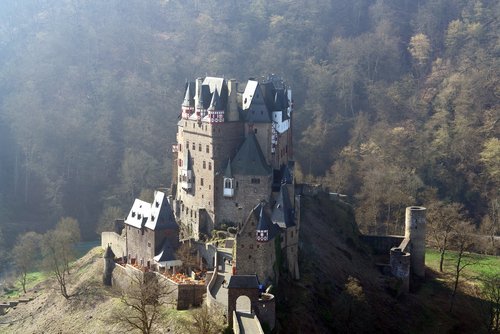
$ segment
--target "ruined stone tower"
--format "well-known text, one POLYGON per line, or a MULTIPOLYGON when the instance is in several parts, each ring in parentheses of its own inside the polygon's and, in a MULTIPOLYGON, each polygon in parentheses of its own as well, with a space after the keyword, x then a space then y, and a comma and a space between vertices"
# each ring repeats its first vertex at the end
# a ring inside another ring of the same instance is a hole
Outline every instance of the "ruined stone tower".
POLYGON ((409 240, 409 249, 411 253, 411 272, 418 277, 423 278, 425 277, 425 251, 426 229, 426 208, 417 206, 406 207, 405 230, 405 240, 409 240))

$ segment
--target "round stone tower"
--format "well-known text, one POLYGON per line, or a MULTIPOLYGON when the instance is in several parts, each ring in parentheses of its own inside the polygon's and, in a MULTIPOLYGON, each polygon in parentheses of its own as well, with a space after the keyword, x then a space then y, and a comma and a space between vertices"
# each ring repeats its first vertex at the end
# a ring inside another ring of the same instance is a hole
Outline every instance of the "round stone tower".
POLYGON ((103 282, 104 285, 111 286, 112 284, 112 273, 115 265, 114 260, 115 255, 112 250, 109 244, 105 252, 103 257, 104 259, 103 282))
POLYGON ((411 272, 418 277, 423 278, 425 277, 425 252, 426 230, 426 208, 416 206, 406 207, 405 232, 405 239, 408 239, 410 244, 411 260, 411 272))
POLYGON ((410 265, 411 257, 410 253, 404 252, 400 248, 394 247, 390 251, 390 260, 391 274, 395 277, 401 280, 402 284, 401 291, 406 293, 409 292, 410 273, 410 265))

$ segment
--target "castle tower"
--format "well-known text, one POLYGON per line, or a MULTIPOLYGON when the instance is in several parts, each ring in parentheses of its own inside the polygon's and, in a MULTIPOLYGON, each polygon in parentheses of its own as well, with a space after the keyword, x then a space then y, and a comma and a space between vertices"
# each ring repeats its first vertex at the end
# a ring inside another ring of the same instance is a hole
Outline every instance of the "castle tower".
POLYGON ((177 142, 173 147, 173 159, 178 161, 173 170, 172 194, 174 198, 173 205, 177 221, 183 225, 183 237, 198 238, 200 233, 209 234, 212 228, 224 222, 242 224, 251 209, 263 199, 269 200, 274 180, 279 187, 282 176, 281 168, 289 163, 290 141, 291 110, 288 101, 291 97, 291 92, 278 77, 274 77, 260 84, 258 80, 250 80, 246 83, 244 92, 239 92, 237 80, 209 76, 187 83, 182 102, 182 117, 178 123, 177 142))
POLYGON ((410 267, 411 257, 410 253, 404 252, 400 248, 394 247, 390 251, 390 260, 391 274, 395 277, 401 280, 402 284, 401 291, 406 293, 409 292, 410 273, 410 267))
POLYGON ((410 244, 411 262, 412 273, 421 278, 425 278, 425 251, 426 229, 426 208, 417 206, 406 207, 405 230, 405 240, 408 240, 410 244))
POLYGON ((112 273, 115 266, 114 260, 115 256, 109 244, 105 252, 103 257, 104 261, 103 280, 103 284, 107 286, 111 286, 112 284, 112 273))

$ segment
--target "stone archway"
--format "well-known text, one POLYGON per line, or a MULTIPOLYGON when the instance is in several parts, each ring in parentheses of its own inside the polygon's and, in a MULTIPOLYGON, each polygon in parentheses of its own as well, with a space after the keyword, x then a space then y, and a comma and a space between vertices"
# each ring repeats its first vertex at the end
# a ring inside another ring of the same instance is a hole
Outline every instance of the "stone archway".
POLYGON ((242 295, 237 298, 236 303, 235 310, 238 312, 242 312, 251 313, 252 311, 252 303, 250 299, 247 295, 242 295))
POLYGON ((233 312, 238 311, 237 306, 241 305, 243 307, 245 300, 247 304, 245 312, 248 312, 253 313, 255 306, 258 301, 259 297, 259 287, 258 280, 256 275, 235 275, 231 277, 228 286, 228 321, 231 326, 233 322, 233 312), (248 303, 250 304, 248 308, 248 303))

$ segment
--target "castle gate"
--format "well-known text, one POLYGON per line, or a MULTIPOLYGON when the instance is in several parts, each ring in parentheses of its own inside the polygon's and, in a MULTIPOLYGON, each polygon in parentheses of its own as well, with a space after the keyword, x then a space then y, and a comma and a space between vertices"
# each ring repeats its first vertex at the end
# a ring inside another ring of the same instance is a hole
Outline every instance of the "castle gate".
POLYGON ((255 308, 257 303, 259 299, 259 287, 258 280, 256 275, 235 275, 231 277, 228 286, 228 323, 231 324, 233 323, 233 312, 236 311, 237 301, 238 301, 238 305, 242 305, 242 299, 238 300, 238 298, 242 296, 246 296, 250 301, 250 313, 254 313, 255 308))

